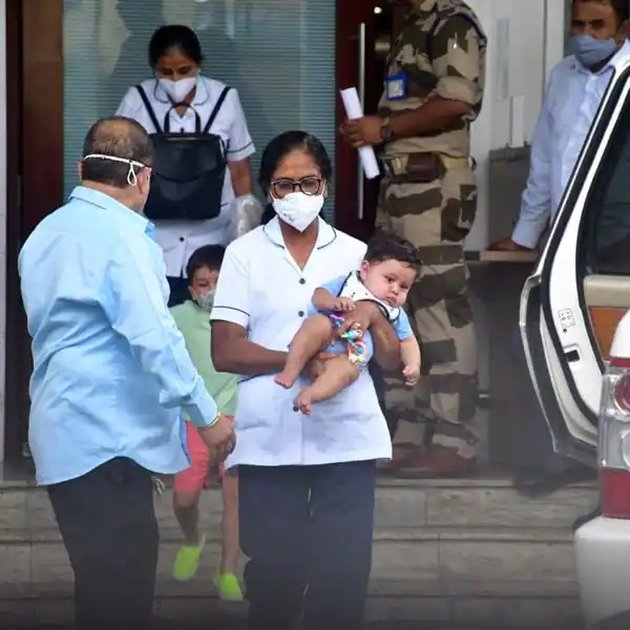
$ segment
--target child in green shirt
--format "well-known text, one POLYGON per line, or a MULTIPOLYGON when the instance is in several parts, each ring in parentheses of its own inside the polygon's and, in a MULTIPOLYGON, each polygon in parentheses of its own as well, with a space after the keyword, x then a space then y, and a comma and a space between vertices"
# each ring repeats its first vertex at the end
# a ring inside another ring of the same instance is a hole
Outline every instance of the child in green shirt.
MULTIPOLYGON (((209 320, 217 280, 225 249, 218 245, 209 245, 197 249, 192 255, 187 266, 188 288, 192 299, 171 308, 172 315, 185 340, 187 349, 195 366, 203 379, 207 389, 214 399, 220 412, 229 416, 234 416, 237 392, 237 376, 217 372, 214 368, 210 353, 211 330, 209 320)), ((198 505, 200 496, 210 476, 211 454, 190 422, 187 422, 187 444, 191 463, 190 467, 175 476, 174 489, 174 508, 176 516, 184 534, 184 541, 178 552, 173 569, 174 578, 184 581, 191 579, 196 573, 205 538, 198 530, 198 505)), ((226 471, 220 470, 223 502, 221 566, 214 579, 220 598, 232 601, 242 601, 243 597, 236 574, 239 552, 238 523, 238 480, 236 469, 226 471)))

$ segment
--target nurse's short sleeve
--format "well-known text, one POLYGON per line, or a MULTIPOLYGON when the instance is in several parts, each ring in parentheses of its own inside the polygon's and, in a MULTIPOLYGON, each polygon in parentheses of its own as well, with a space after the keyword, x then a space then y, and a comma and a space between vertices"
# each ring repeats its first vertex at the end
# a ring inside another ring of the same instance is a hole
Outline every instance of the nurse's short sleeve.
POLYGON ((138 120, 139 114, 142 108, 142 102, 136 87, 130 87, 127 91, 115 113, 116 116, 123 116, 134 120, 138 120))
POLYGON ((214 299, 214 305, 210 317, 210 321, 224 321, 237 324, 245 328, 248 327, 250 316, 249 284, 250 276, 246 264, 232 247, 228 247, 220 271, 214 299))
POLYGON ((232 162, 244 160, 256 151, 248 128, 246 118, 236 89, 231 89, 226 98, 224 107, 232 113, 232 121, 229 133, 229 144, 227 154, 227 159, 232 162))
POLYGON ((403 341, 410 338, 414 336, 407 313, 403 310, 401 310, 398 317, 394 323, 394 327, 397 337, 399 341, 403 341))

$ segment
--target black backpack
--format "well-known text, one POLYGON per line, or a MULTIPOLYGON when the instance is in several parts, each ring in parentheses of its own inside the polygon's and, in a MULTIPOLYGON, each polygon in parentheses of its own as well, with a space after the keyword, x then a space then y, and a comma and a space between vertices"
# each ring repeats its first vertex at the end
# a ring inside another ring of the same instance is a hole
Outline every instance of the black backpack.
POLYGON ((142 86, 136 85, 156 132, 150 135, 154 148, 153 174, 150 191, 143 213, 151 220, 177 219, 198 221, 213 219, 219 215, 227 162, 225 143, 219 135, 208 133, 230 89, 227 85, 221 93, 203 130, 198 112, 193 108, 195 115, 195 133, 171 133, 170 128, 170 111, 179 104, 174 104, 165 114, 163 129, 159 125, 156 115, 142 86))

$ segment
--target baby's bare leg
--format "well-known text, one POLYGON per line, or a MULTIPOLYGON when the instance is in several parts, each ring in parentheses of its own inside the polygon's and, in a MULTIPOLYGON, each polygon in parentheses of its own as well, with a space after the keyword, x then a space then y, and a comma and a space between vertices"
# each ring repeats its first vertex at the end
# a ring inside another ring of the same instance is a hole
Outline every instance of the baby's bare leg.
POLYGON ((349 361, 346 355, 339 355, 339 357, 326 361, 324 372, 308 387, 301 392, 294 401, 294 408, 300 411, 306 415, 310 415, 313 403, 319 402, 333 397, 356 380, 359 374, 360 368, 349 361))
POLYGON ((317 353, 329 344, 333 333, 333 325, 327 316, 320 314, 316 314, 305 320, 291 342, 284 369, 275 379, 275 382, 286 388, 291 388, 309 360, 314 357, 317 353))

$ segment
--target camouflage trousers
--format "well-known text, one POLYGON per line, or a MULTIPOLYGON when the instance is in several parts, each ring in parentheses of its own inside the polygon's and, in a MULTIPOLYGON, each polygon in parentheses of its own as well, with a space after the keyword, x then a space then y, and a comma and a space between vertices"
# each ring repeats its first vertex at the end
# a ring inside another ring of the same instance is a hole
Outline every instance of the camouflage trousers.
POLYGON ((385 404, 390 421, 399 422, 428 423, 428 430, 432 432, 431 443, 455 449, 461 457, 469 458, 476 457, 478 436, 473 426, 478 394, 476 341, 472 312, 467 293, 469 273, 464 260, 464 240, 475 218, 477 190, 472 169, 449 170, 442 179, 427 183, 398 183, 385 179, 382 184, 376 226, 405 238, 417 247, 422 264, 417 280, 410 292, 407 307, 413 328, 422 348, 423 375, 414 391, 410 391, 398 374, 385 373, 385 404))

